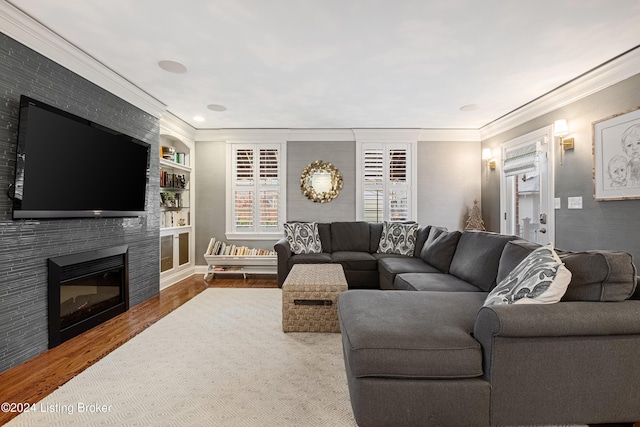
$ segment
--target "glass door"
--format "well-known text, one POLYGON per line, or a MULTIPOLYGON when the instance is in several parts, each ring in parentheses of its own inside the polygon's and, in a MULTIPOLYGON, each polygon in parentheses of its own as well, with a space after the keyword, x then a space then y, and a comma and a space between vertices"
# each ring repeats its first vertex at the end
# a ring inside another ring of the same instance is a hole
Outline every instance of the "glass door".
POLYGON ((542 244, 553 243, 555 234, 553 204, 553 187, 552 160, 553 152, 551 142, 553 137, 551 125, 507 142, 502 145, 502 153, 503 165, 501 179, 501 232, 518 236, 526 240, 542 244))

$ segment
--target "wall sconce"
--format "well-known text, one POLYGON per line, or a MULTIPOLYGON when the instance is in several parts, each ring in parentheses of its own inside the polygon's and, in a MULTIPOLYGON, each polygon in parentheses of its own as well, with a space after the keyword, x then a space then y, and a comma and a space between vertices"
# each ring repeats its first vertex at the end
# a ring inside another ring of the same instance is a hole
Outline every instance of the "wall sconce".
POLYGON ((563 165, 563 154, 565 150, 574 149, 574 138, 563 139, 565 138, 563 137, 569 133, 567 121, 564 119, 560 119, 555 121, 554 126, 554 136, 560 138, 560 145, 561 149, 560 156, 560 165, 563 165))
POLYGON ((482 158, 486 163, 486 167, 491 170, 495 170, 496 166, 496 162, 493 158, 492 152, 491 148, 484 148, 482 151, 482 158))

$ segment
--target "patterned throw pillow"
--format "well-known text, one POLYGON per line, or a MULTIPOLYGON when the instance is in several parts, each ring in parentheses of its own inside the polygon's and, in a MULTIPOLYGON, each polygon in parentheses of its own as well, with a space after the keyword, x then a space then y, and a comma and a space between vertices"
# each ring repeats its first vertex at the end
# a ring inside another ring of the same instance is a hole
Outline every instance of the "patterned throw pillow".
POLYGON ((483 306, 514 304, 549 304, 559 302, 566 291, 571 279, 571 272, 567 269, 551 246, 543 246, 533 251, 512 270, 488 295, 483 306))
POLYGON ((383 222, 383 228, 377 252, 380 253, 391 253, 411 256, 414 254, 418 224, 416 223, 409 224, 401 223, 395 223, 383 222))
POLYGON ((285 234, 291 248, 293 254, 299 254, 322 253, 322 247, 318 232, 317 222, 306 223, 302 222, 296 222, 294 223, 285 223, 284 228, 285 234))

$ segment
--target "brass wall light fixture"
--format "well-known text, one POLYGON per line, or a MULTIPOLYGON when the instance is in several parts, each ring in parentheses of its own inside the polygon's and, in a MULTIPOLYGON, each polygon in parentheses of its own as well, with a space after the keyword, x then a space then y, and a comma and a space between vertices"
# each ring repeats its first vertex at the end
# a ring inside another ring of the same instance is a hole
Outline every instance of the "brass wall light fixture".
POLYGON ((554 126, 554 136, 560 138, 560 149, 561 147, 560 156, 560 165, 563 165, 563 155, 564 151, 574 149, 574 138, 564 138, 569 132, 567 121, 564 119, 560 119, 555 121, 554 126))
POLYGON ((482 151, 482 160, 486 162, 486 167, 491 170, 495 170, 496 166, 496 162, 493 156, 491 148, 484 148, 482 151))

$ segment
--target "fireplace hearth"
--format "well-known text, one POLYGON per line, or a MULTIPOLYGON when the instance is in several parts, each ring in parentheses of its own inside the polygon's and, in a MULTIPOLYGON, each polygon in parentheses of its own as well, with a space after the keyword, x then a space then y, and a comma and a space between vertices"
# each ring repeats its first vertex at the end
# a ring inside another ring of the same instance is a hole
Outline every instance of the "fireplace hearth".
POLYGON ((48 261, 49 348, 52 348, 71 338, 84 332, 129 309, 128 284, 128 246, 125 245, 51 258, 48 261))

